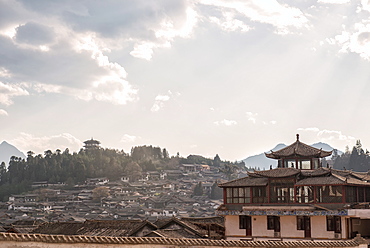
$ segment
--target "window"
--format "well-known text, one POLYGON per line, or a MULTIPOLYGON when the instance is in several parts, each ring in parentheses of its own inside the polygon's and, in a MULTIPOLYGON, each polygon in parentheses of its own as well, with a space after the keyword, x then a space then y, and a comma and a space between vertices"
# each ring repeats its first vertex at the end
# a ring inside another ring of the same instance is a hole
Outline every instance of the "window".
POLYGON ((317 196, 316 202, 329 203, 337 203, 342 202, 342 186, 334 186, 328 185, 330 186, 317 186, 316 189, 316 198, 317 196))
POLYGON ((358 202, 357 193, 357 187, 349 186, 347 186, 346 189, 346 202, 350 203, 353 202, 358 202))
POLYGON ((364 202, 365 200, 365 189, 362 187, 358 187, 358 201, 360 202, 364 202))
POLYGON ((341 231, 341 217, 339 216, 328 216, 326 217, 327 227, 327 231, 334 231, 336 233, 340 233, 341 231))
POLYGON ((314 186, 300 186, 296 187, 296 192, 297 202, 300 203, 313 203, 314 201, 314 186))
POLYGON ((232 188, 226 188, 226 203, 232 203, 232 188))
POLYGON ((240 215, 239 218, 239 229, 245 229, 247 228, 247 224, 248 218, 250 216, 240 215))
POLYGON ((255 203, 263 203, 267 202, 266 193, 266 187, 253 187, 252 190, 252 202, 255 203))
POLYGON ((304 225, 304 217, 302 216, 297 216, 297 230, 305 230, 304 225))
POLYGON ((270 230, 274 230, 276 232, 280 232, 280 217, 278 216, 267 216, 267 229, 270 230))
POLYGON ((319 167, 319 159, 318 158, 314 158, 313 161, 313 168, 311 169, 318 169, 319 167))
POLYGON ((370 188, 368 187, 366 187, 365 190, 365 200, 366 202, 370 202, 370 188))
POLYGON ((271 193, 270 199, 271 203, 287 203, 294 202, 294 179, 275 179, 270 181, 270 195, 271 193))
POLYGON ((311 169, 311 161, 309 160, 301 160, 297 162, 299 163, 299 169, 311 169))
POLYGON ((284 167, 287 168, 296 168, 296 160, 284 160, 284 167))
POLYGON ((250 203, 251 201, 251 188, 249 187, 242 187, 238 188, 227 188, 226 191, 226 203, 250 203))

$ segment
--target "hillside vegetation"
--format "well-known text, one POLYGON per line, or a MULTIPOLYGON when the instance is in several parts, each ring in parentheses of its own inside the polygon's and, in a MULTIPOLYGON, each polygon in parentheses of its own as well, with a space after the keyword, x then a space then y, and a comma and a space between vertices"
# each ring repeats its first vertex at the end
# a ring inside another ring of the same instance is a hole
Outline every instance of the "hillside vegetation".
POLYGON ((233 174, 238 167, 244 168, 244 163, 233 163, 226 161, 222 161, 217 154, 213 160, 199 155, 190 155, 186 158, 180 157, 179 155, 170 157, 166 149, 150 146, 140 146, 132 148, 130 154, 123 151, 99 148, 100 149, 82 149, 77 153, 70 153, 68 149, 64 151, 57 150, 53 152, 50 150, 45 151, 44 154, 35 155, 32 151, 28 151, 26 160, 15 156, 10 158, 8 169, 3 161, 0 166, 0 200, 7 200, 8 195, 21 193, 31 189, 31 184, 34 182, 46 181, 51 184, 62 183, 66 184, 66 187, 73 187, 75 184, 82 183, 88 178, 107 177, 111 180, 118 180, 123 174, 139 178, 143 172, 150 171, 173 170, 179 169, 179 164, 206 164, 217 167, 229 177, 233 174))

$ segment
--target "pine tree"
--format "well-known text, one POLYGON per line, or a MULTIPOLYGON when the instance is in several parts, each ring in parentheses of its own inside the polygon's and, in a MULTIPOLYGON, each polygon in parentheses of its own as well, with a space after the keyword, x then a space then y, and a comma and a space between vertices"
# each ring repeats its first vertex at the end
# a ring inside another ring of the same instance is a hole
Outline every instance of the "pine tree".
POLYGON ((213 160, 213 166, 218 167, 222 166, 221 165, 221 160, 218 154, 217 153, 213 160))
POLYGON ((212 185, 210 195, 211 200, 212 199, 222 199, 223 195, 223 191, 219 186, 218 188, 218 183, 216 182, 212 185))
POLYGON ((198 196, 202 196, 203 194, 203 189, 202 182, 200 182, 197 184, 196 185, 194 189, 193 195, 198 196))

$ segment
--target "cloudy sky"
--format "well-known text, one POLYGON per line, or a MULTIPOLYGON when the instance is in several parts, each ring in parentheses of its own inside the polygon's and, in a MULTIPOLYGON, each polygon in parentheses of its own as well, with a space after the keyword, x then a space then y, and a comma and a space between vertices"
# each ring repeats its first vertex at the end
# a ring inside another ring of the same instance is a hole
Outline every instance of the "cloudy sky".
POLYGON ((302 141, 308 144, 323 141, 343 151, 346 145, 352 147, 357 139, 361 140, 364 147, 370 149, 370 1, 328 0, 277 1, 271 0, 172 0, 98 1, 0 0, 0 141, 5 140, 25 152, 31 150, 39 154, 48 149, 56 149, 77 151, 83 146, 82 142, 93 137, 101 142, 103 147, 122 149, 128 153, 133 145, 150 145, 164 147, 173 155, 179 152, 181 156, 197 154, 213 158, 217 152, 221 158, 234 161, 271 149, 278 143, 290 144, 295 141, 295 134, 299 133, 302 141))

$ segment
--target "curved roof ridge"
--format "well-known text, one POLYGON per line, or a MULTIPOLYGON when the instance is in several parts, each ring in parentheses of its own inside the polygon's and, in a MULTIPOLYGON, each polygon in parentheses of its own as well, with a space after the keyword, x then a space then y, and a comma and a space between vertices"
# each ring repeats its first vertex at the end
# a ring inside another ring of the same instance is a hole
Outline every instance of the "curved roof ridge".
POLYGON ((260 177, 287 177, 296 175, 300 173, 301 171, 301 170, 294 168, 288 167, 290 168, 276 168, 269 170, 259 171, 255 171, 255 175, 259 176, 260 177))
POLYGON ((331 175, 344 182, 346 182, 347 178, 344 177, 334 173, 331 174, 331 175))
POLYGON ((277 151, 271 151, 271 153, 265 153, 265 156, 269 158, 275 159, 279 159, 285 157, 318 157, 320 158, 332 155, 332 151, 325 151, 321 149, 316 148, 312 146, 308 145, 304 143, 299 140, 299 136, 297 133, 297 140, 293 143, 292 144, 281 149, 277 151))

